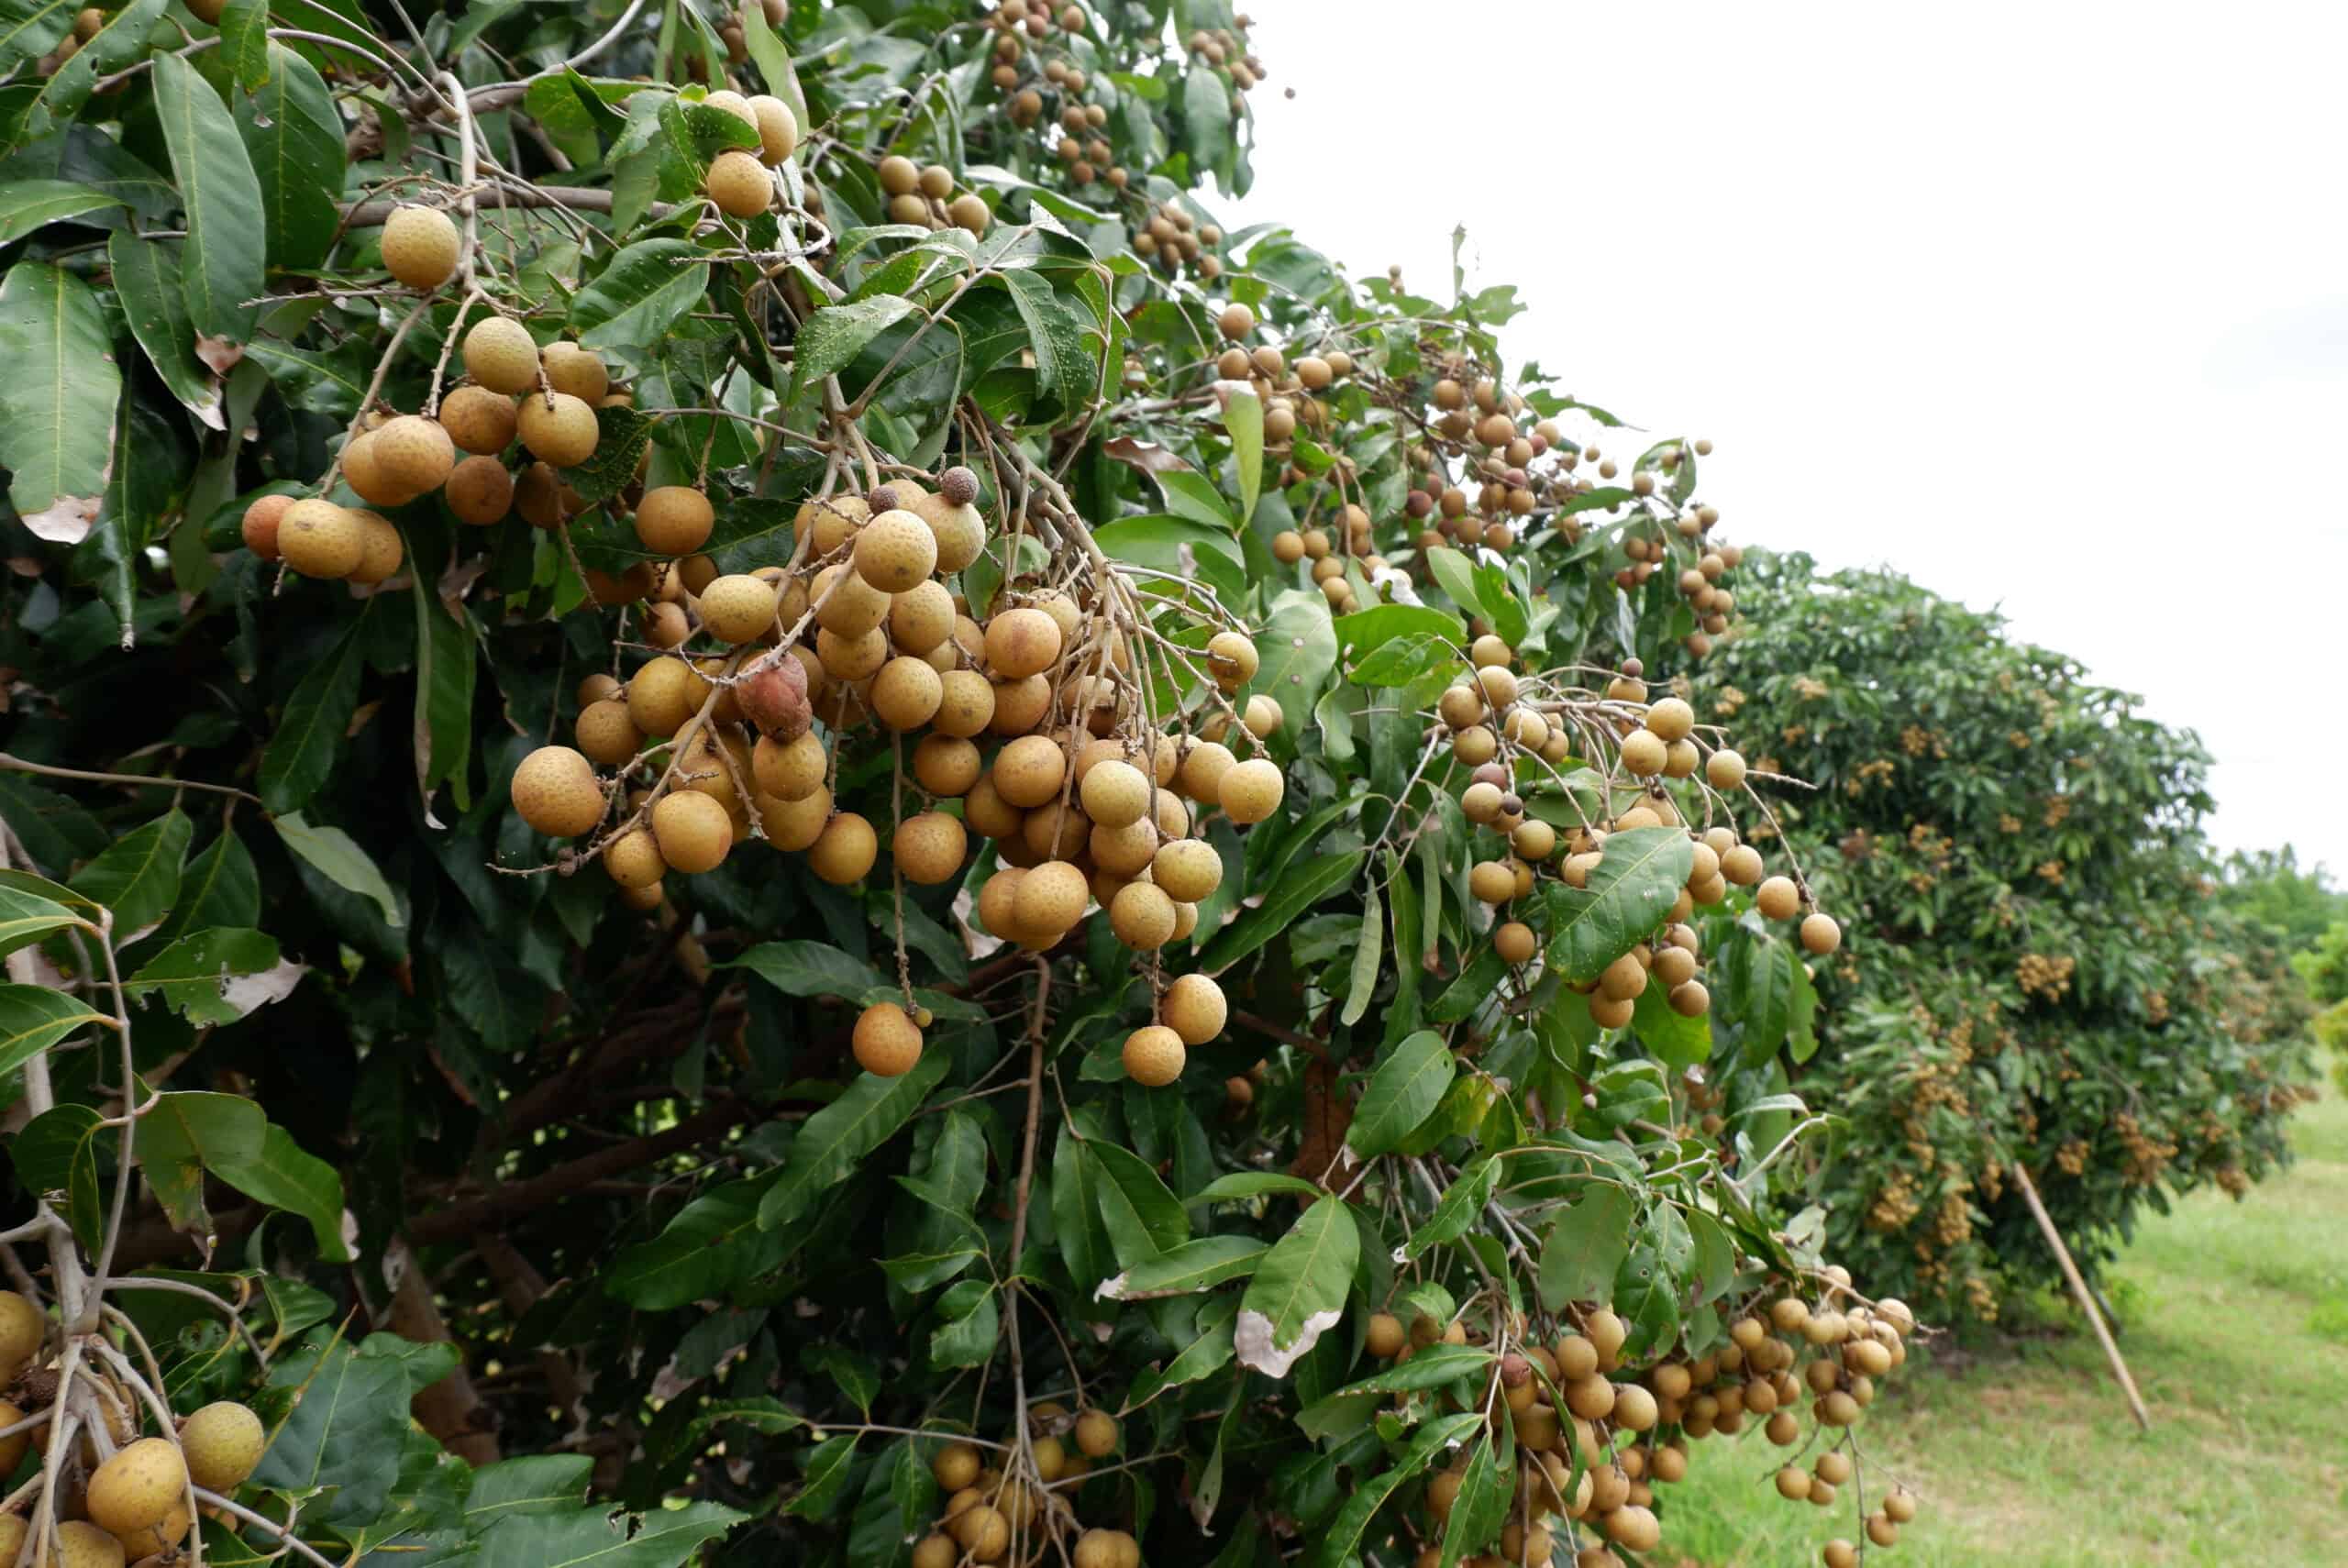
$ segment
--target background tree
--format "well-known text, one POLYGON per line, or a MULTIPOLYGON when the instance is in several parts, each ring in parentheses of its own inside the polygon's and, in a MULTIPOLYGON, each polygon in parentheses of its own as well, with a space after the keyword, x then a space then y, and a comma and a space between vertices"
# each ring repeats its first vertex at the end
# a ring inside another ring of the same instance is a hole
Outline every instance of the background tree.
MULTIPOLYGON (((1751 840, 1783 797, 1714 723, 1652 683, 1730 627, 1741 557, 1696 489, 1703 440, 1615 449, 1617 420, 1498 355, 1513 291, 1358 286, 1284 229, 1224 234, 1203 198, 1247 181, 1246 93, 1263 73, 1226 7, 833 6, 477 7, 413 27, 398 6, 127 4, 21 14, 0 35, 11 260, 0 288, 8 556, 5 1061, 17 1075, 14 1423, 53 1432, 8 1504, 29 1559, 79 1541, 110 1452, 139 1433, 192 1463, 181 1503, 123 1549, 170 1560, 681 1563, 724 1537, 729 1562, 1375 1562, 1643 1553, 1691 1441, 1753 1423, 1805 1454, 1777 1488, 1818 1505, 1857 1478, 1849 1430, 1915 1324, 1822 1259, 1817 1211, 1786 1217, 1771 1191, 1824 1126, 1784 1080, 1817 1028, 1805 966, 1842 938, 1794 865, 1751 840), (245 1485, 204 1482, 178 1411, 233 1393, 261 1413, 268 1449, 245 1485)), ((1855 1486, 1850 1534, 1895 1540, 1913 1498, 1855 1486)))
POLYGON ((2306 1003, 2284 962, 2288 938, 2229 911, 2203 833, 2206 758, 2195 738, 2143 718, 2128 695, 2091 684, 2074 660, 2009 638, 1999 617, 1946 602, 1889 572, 1819 574, 1806 557, 1768 558, 1746 593, 1769 608, 1702 668, 1700 709, 1755 737, 1765 768, 1782 767, 1815 783, 1779 812, 1787 844, 1827 900, 1851 912, 1851 943, 1818 977, 1826 1005, 1819 1054, 1798 1075, 1807 1098, 1845 1117, 1844 1140, 1866 1156, 1822 1163, 1813 1177, 1835 1249, 1939 1309, 1994 1318, 2008 1289, 2054 1280, 2054 1264, 2005 1172, 2017 1160, 2029 1166, 2066 1238, 2090 1264, 2125 1234, 2143 1208, 2210 1181, 2238 1194, 2287 1156, 2282 1129, 2304 1073, 2306 1003))

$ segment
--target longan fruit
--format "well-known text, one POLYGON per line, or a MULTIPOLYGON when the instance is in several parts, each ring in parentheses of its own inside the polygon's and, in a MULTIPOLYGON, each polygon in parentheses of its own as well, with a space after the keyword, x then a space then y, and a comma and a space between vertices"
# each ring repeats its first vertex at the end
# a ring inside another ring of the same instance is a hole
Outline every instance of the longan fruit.
POLYGON ((1224 631, 1214 634, 1206 646, 1207 668, 1219 688, 1227 694, 1236 691, 1254 677, 1259 667, 1259 654, 1253 641, 1239 632, 1224 631))
POLYGON ((475 384, 452 388, 441 401, 437 420, 456 447, 474 455, 496 455, 512 444, 516 433, 518 414, 513 398, 475 384))
POLYGON ((1755 907, 1766 918, 1776 920, 1791 919, 1800 908, 1799 891, 1794 882, 1785 876, 1775 876, 1764 880, 1755 890, 1755 907))
POLYGON ((1222 881, 1223 868, 1219 853, 1203 840, 1185 838, 1162 844, 1152 858, 1151 872, 1153 881, 1179 902, 1195 902, 1211 895, 1222 881))
POLYGON ((117 1534, 116 1538, 127 1558, 142 1562, 179 1545, 190 1529, 194 1519, 183 1501, 175 1498, 162 1519, 148 1527, 117 1534))
POLYGON ((903 656, 889 660, 875 677, 868 702, 882 725, 902 734, 926 724, 936 713, 942 697, 941 677, 926 661, 914 657, 903 656))
POLYGON ((1036 675, 1052 667, 1060 657, 1063 641, 1060 624, 1043 610, 1021 606, 999 613, 987 624, 984 638, 985 657, 990 673, 999 679, 1014 680, 1036 675))
POLYGON ((1234 341, 1246 337, 1254 330, 1256 323, 1253 312, 1246 304, 1235 303, 1225 306, 1217 318, 1218 328, 1224 337, 1234 341))
POLYGON ((1901 1487, 1896 1487, 1884 1497, 1882 1507, 1885 1516, 1894 1523, 1903 1524, 1912 1521, 1918 1510, 1918 1500, 1915 1495, 1901 1487))
POLYGON ((1223 772, 1217 786, 1217 800, 1233 823, 1248 825, 1267 820, 1278 810, 1284 794, 1285 781, 1279 767, 1269 760, 1258 757, 1235 764, 1223 772))
POLYGON ((1492 731, 1479 723, 1456 731, 1452 739, 1452 751, 1456 759, 1471 767, 1491 761, 1498 753, 1498 740, 1492 731))
POLYGON ((1284 727, 1285 712, 1277 699, 1266 693, 1257 693, 1249 697, 1243 717, 1244 726, 1258 739, 1266 739, 1284 727))
POLYGON ((541 354, 526 326, 507 316, 484 316, 467 330, 462 346, 466 371, 473 381, 493 392, 514 395, 537 389, 541 354))
POLYGON ((1822 1561, 1826 1568, 1855 1568, 1859 1561, 1856 1550, 1849 1541, 1838 1538, 1829 1541, 1822 1551, 1822 1561))
POLYGON ((909 879, 925 886, 936 886, 953 880, 962 870, 967 853, 967 832, 959 820, 947 813, 930 811, 907 819, 898 826, 892 840, 892 852, 896 863, 909 879))
POLYGON ((1493 933, 1494 949, 1504 961, 1512 965, 1520 965, 1529 962, 1538 950, 1537 939, 1530 927, 1520 922, 1507 922, 1497 927, 1493 933))
POLYGON ((1708 782, 1715 789, 1724 792, 1742 787, 1747 771, 1747 766, 1742 755, 1733 749, 1723 747, 1713 752, 1705 761, 1705 772, 1708 782))
POLYGON ((1207 975, 1193 973, 1179 977, 1168 986, 1157 1005, 1158 1021, 1174 1031, 1186 1045, 1202 1045, 1221 1035, 1228 1020, 1228 1002, 1219 983, 1207 975))
POLYGON ((983 1465, 977 1450, 970 1445, 956 1442, 940 1449, 931 1461, 933 1475, 943 1492, 949 1496, 972 1485, 983 1465))
POLYGON ((1116 1451, 1121 1436, 1119 1423, 1106 1412, 1095 1409, 1087 1409, 1079 1414, 1072 1432, 1079 1451, 1089 1459, 1101 1459, 1116 1451))
POLYGON ((375 494, 360 490, 363 498, 379 504, 399 504, 444 485, 456 462, 455 447, 449 432, 438 422, 410 414, 393 416, 366 436, 362 468, 375 494))
POLYGON ((513 477, 495 457, 471 455, 456 463, 444 486, 444 499, 450 512, 462 523, 484 527, 504 520, 512 509, 515 491, 513 477))
POLYGON ((1839 948, 1842 937, 1841 926, 1833 918, 1822 912, 1813 912, 1803 919, 1799 928, 1800 939, 1804 949, 1813 955, 1823 956, 1833 954, 1839 948))
POLYGON ((865 1008, 852 1030, 852 1052, 860 1067, 877 1077, 891 1077, 902 1076, 918 1063, 923 1046, 922 1032, 900 1004, 880 1001, 865 1008))
POLYGON ((925 656, 947 644, 954 633, 956 614, 950 592, 942 582, 928 579, 892 597, 888 618, 889 635, 896 646, 909 655, 925 656))
POLYGON ((295 498, 285 494, 268 494, 257 498, 247 507, 240 523, 240 537, 246 547, 263 559, 274 560, 279 558, 278 533, 283 514, 294 503, 295 498))
POLYGON ((1131 1032, 1122 1050, 1122 1062, 1130 1079, 1150 1088, 1172 1084, 1181 1076, 1187 1054, 1182 1039, 1170 1028, 1160 1025, 1146 1025, 1131 1032))
POLYGON ((937 540, 928 525, 916 513, 898 508, 875 515, 856 536, 852 555, 858 575, 876 589, 892 595, 905 592, 929 579, 937 563, 937 540))
POLYGON ((542 362, 548 381, 556 392, 568 393, 592 404, 600 403, 609 391, 609 374, 600 356, 567 339, 549 343, 542 352, 542 362))
POLYGON ((803 801, 821 786, 826 771, 826 756, 822 743, 811 730, 785 743, 762 735, 753 747, 751 772, 757 790, 784 801, 803 801))
POLYGON ((1090 885, 1082 871, 1067 861, 1052 859, 1030 868, 1014 889, 1011 920, 1019 941, 1049 944, 1075 926, 1090 900, 1090 885))
POLYGON ((404 558, 404 543, 396 526, 372 511, 360 510, 355 512, 361 529, 361 558, 346 576, 347 580, 364 585, 375 585, 387 580, 397 571, 404 558))
POLYGON ((1392 1314, 1380 1311, 1370 1315, 1365 1335, 1365 1348, 1372 1356, 1381 1360, 1390 1360, 1401 1352, 1407 1342, 1407 1335, 1400 1319, 1392 1314))
POLYGON ((919 786, 933 796, 958 797, 967 793, 979 779, 982 765, 977 746, 966 739, 934 733, 925 736, 915 746, 912 759, 913 772, 919 786))
POLYGON ((343 578, 360 563, 366 547, 364 525, 356 512, 320 499, 304 499, 287 507, 281 517, 276 540, 280 555, 289 568, 305 576, 319 578, 343 578))
POLYGON ((1638 730, 1622 738, 1619 755, 1625 770, 1636 777, 1650 778, 1662 772, 1669 760, 1667 744, 1649 731, 1638 730))
POLYGON ((593 454, 600 437, 594 408, 581 399, 559 391, 549 394, 535 393, 522 400, 516 424, 521 440, 533 456, 557 469, 579 466, 593 454))
POLYGON ((1003 801, 990 775, 980 778, 970 788, 964 798, 964 821, 970 831, 999 841, 1010 840, 1020 833, 1025 815, 1024 811, 1003 801))
POLYGON ((1132 765, 1118 758, 1098 762, 1083 772, 1079 791, 1087 816, 1095 823, 1109 829, 1120 829, 1140 822, 1149 811, 1154 790, 1149 779, 1132 765))
POLYGON ((581 753, 569 746, 550 745, 533 750, 516 767, 509 792, 516 811, 534 830, 555 837, 572 837, 591 831, 603 817, 605 800, 591 762, 581 753))
POLYGON ((647 548, 659 555, 680 557, 694 554, 706 543, 714 528, 714 508, 704 493, 687 486, 672 485, 657 488, 646 493, 635 511, 634 526, 637 537, 647 548))
POLYGON ((127 1550, 119 1540, 93 1522, 71 1519, 55 1526, 58 1551, 52 1568, 123 1568, 127 1550))
MULTIPOLYGON (((45 1433, 46 1428, 17 1433, 13 1436, 0 1439, 0 1463, 12 1473, 32 1443, 37 1430, 45 1433)), ((13 1425, 27 1419, 28 1413, 11 1402, 0 1401, 0 1427, 13 1425)), ((0 1559, 5 1559, 5 1553, 0 1551, 0 1559)))
POLYGON ((688 873, 706 872, 723 862, 733 843, 731 815, 718 799, 692 789, 679 789, 662 797, 653 807, 650 816, 651 828, 665 867, 688 873))
POLYGON ((996 789, 1007 803, 1024 809, 1038 807, 1059 795, 1067 761, 1058 743, 1044 735, 1024 735, 1009 742, 997 756, 991 771, 996 789))
POLYGON ((668 869, 651 833, 639 825, 616 835, 608 842, 602 854, 601 860, 613 881, 624 889, 640 889, 659 882, 668 869))
POLYGON ((984 237, 991 219, 991 212, 982 198, 975 193, 966 193, 954 198, 947 205, 947 216, 954 225, 977 237, 984 237))
POLYGON ((860 880, 869 872, 879 854, 876 833, 869 821, 858 813, 844 812, 832 816, 807 852, 809 867, 820 879, 838 887, 860 880))
POLYGON ((712 160, 704 179, 704 193, 725 215, 748 219, 768 211, 776 193, 773 174, 759 158, 741 149, 727 149, 712 160))
POLYGON ((791 801, 762 793, 757 799, 760 823, 770 842, 779 850, 803 851, 814 845, 830 821, 834 802, 831 791, 819 783, 804 796, 791 801))
POLYGON ((128 1444, 95 1470, 88 1480, 85 1505, 92 1523, 111 1534, 119 1535, 153 1527, 164 1520, 173 1504, 183 1498, 189 1474, 177 1444, 165 1438, 143 1438, 128 1444))
POLYGON ((1761 881, 1765 867, 1760 854, 1749 845, 1734 844, 1721 854, 1720 874, 1729 884, 1740 886, 1752 886, 1761 881))
POLYGON ((577 750, 593 763, 615 767, 631 760, 643 746, 645 738, 629 715, 626 701, 606 697, 583 706, 573 728, 577 750))
POLYGON ((1109 906, 1109 917, 1113 933, 1124 944, 1138 951, 1155 951, 1170 940, 1177 922, 1174 902, 1162 889, 1148 882, 1132 881, 1117 891, 1109 906))
POLYGON ((1818 1478, 1836 1485, 1847 1483, 1854 1473, 1853 1462, 1848 1454, 1839 1450, 1830 1450, 1820 1454, 1814 1465, 1818 1478))
POLYGON ((1502 862, 1484 861, 1474 866, 1470 871, 1469 887, 1470 894, 1481 902, 1495 905, 1506 902, 1516 895, 1516 878, 1513 872, 1502 862))
POLYGON ((737 645, 756 641, 774 627, 778 601, 774 586, 757 576, 737 573, 712 580, 698 598, 703 630, 724 641, 737 645))
POLYGON ((385 222, 381 235, 381 249, 387 269, 403 286, 427 293, 446 283, 458 269, 462 239, 451 219, 438 209, 412 204, 396 206, 385 222))
POLYGON ((818 625, 841 636, 860 636, 884 624, 893 602, 891 595, 869 585, 846 562, 824 569, 810 586, 809 596, 818 625))
POLYGON ((797 122, 792 111, 781 99, 770 94, 756 94, 747 101, 760 137, 759 160, 770 166, 777 166, 793 155, 799 139, 797 122))

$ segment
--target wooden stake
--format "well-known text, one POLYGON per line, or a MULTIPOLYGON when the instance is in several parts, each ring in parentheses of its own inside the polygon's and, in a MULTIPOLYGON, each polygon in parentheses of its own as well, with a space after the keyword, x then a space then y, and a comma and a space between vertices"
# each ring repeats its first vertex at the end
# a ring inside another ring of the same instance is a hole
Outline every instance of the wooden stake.
POLYGON ((2070 1253, 2055 1228, 2025 1167, 2017 1161, 2010 1167, 2038 1225, 2056 1258, 2076 1300, 2095 1331, 2112 1371, 2124 1392, 2140 1430, 2150 1431, 2149 1415, 2126 1364, 2070 1253))

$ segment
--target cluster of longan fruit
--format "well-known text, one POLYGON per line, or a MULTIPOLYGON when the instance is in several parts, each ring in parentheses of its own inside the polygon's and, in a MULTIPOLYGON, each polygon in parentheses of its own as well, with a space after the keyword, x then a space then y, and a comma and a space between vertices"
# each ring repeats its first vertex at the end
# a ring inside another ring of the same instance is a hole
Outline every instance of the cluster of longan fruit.
POLYGON ((1185 37, 1186 53, 1220 71, 1231 80, 1235 90, 1234 114, 1241 108, 1238 95, 1251 90, 1268 74, 1262 61, 1249 50, 1245 36, 1251 27, 1253 19, 1245 14, 1235 17, 1234 28, 1194 29, 1185 37))
MULTIPOLYGON (((946 1499, 935 1529, 915 1545, 912 1568, 957 1568, 957 1564, 1040 1562, 1046 1544, 1078 1528, 1075 1514, 1064 1493, 1088 1474, 1093 1463, 1115 1454, 1122 1438, 1118 1420, 1104 1411, 1088 1408, 1072 1415, 1056 1402, 1043 1402, 1029 1411, 1027 1454, 1033 1463, 1033 1482, 1013 1472, 1026 1466, 1001 1463, 1017 1453, 1008 1443, 993 1451, 996 1462, 971 1442, 955 1441, 941 1448, 931 1459, 932 1474, 946 1499)), ((1140 1568, 1141 1553, 1135 1538, 1121 1529, 1083 1528, 1066 1550, 1075 1568, 1140 1568)))
MULTIPOLYGON (((30 1449, 58 1466, 54 1551, 45 1547, 35 1555, 66 1568, 116 1568, 174 1557, 194 1526, 189 1484, 220 1495, 232 1492, 252 1474, 268 1443, 260 1418, 239 1402, 209 1403, 181 1420, 170 1436, 140 1436, 142 1404, 134 1392, 85 1363, 76 1372, 75 1401, 86 1417, 69 1454, 53 1453, 47 1424, 0 1440, 0 1474, 13 1473, 30 1449)), ((36 1365, 46 1338, 47 1316, 38 1305, 17 1292, 0 1292, 0 1366, 7 1367, 13 1399, 0 1402, 0 1429, 14 1425, 54 1406, 58 1368, 36 1365)), ((0 1511, 0 1561, 16 1562, 32 1525, 23 1514, 0 1511)))
MULTIPOLYGON (((1500 1360, 1492 1420, 1509 1422, 1521 1458, 1507 1523, 1493 1540, 1468 1542, 1471 1565, 1549 1562, 1559 1539, 1578 1544, 1577 1526, 1588 1526, 1600 1540, 1576 1555, 1577 1568, 1621 1568, 1613 1547, 1644 1553, 1660 1543, 1653 1485, 1685 1479, 1690 1441, 1740 1431, 1748 1415, 1764 1419, 1768 1441, 1788 1447, 1802 1436, 1796 1408, 1807 1393, 1817 1428, 1846 1429, 1874 1396, 1874 1381, 1902 1362, 1913 1316, 1897 1300, 1844 1309, 1833 1305, 1848 1275, 1828 1270, 1828 1297, 1812 1306, 1788 1295, 1731 1322, 1727 1344, 1700 1355, 1667 1354, 1634 1376, 1623 1376, 1627 1326, 1610 1309, 1583 1305, 1571 1309, 1554 1344, 1535 1342, 1519 1323, 1500 1360)), ((1433 1344, 1466 1344, 1475 1338, 1465 1320, 1416 1313, 1408 1327, 1392 1313, 1378 1312, 1368 1322, 1365 1346, 1372 1356, 1398 1364, 1433 1344)), ((1815 1496, 1810 1472, 1789 1469, 1778 1476, 1780 1494, 1826 1503, 1853 1472, 1852 1457, 1839 1450, 1821 1457, 1815 1496)), ((1466 1453, 1429 1481, 1423 1501, 1434 1533, 1447 1526, 1465 1478, 1466 1453)), ((1894 1491, 1866 1526, 1870 1540, 1886 1546, 1916 1508, 1913 1495, 1894 1491)), ((1420 1554, 1420 1568, 1440 1562, 1443 1547, 1434 1543, 1420 1554)), ((1826 1548, 1829 1565, 1838 1564, 1837 1543, 1826 1548)))
POLYGON ((876 166, 876 179, 886 198, 889 221, 936 229, 957 226, 974 236, 984 236, 992 216, 983 198, 972 192, 955 194, 952 172, 940 164, 920 166, 901 154, 884 156, 876 166))
MULTIPOLYGON (((1223 241, 1223 232, 1217 225, 1201 222, 1177 201, 1156 205, 1133 234, 1132 248, 1136 255, 1173 276, 1187 264, 1203 282, 1219 279, 1224 266, 1216 249, 1223 241)), ((1239 366, 1238 376, 1246 376, 1249 367, 1239 366)))
POLYGON ((710 92, 702 102, 708 106, 722 109, 739 117, 759 135, 758 149, 726 148, 713 158, 704 175, 704 193, 722 214, 737 219, 756 216, 771 209, 781 192, 773 170, 792 157, 798 144, 799 127, 792 109, 780 99, 766 94, 745 96, 727 88, 710 92))
POLYGON ((1101 181, 1118 192, 1127 189, 1131 172, 1117 162, 1107 135, 1110 106, 1105 84, 1096 83, 1081 65, 1065 52, 1047 50, 1056 35, 1082 36, 1088 31, 1089 18, 1081 5, 1053 6, 1048 0, 1002 0, 993 9, 980 12, 985 26, 992 32, 991 82, 1004 96, 1006 116, 1018 128, 1057 129, 1052 149, 1072 185, 1081 188, 1101 181))
MULTIPOLYGON (((839 745, 860 728, 914 739, 906 770, 927 807, 897 821, 889 843, 896 869, 914 883, 937 887, 963 877, 976 836, 991 842, 1000 866, 975 895, 977 922, 991 935, 1037 953, 1053 948, 1096 904, 1126 946, 1151 953, 1196 931, 1199 903, 1221 885, 1223 860, 1199 832, 1198 815, 1214 809, 1243 827, 1271 817, 1285 796, 1285 777, 1260 745, 1284 720, 1277 701, 1260 694, 1230 705, 1259 668, 1255 644, 1236 629, 1214 632, 1194 667, 1214 712, 1189 736, 1153 728, 1136 710, 1135 650, 1125 632, 1060 587, 1013 587, 982 623, 943 580, 975 561, 989 536, 972 471, 949 468, 935 491, 895 478, 869 493, 811 499, 794 519, 795 563, 726 574, 700 553, 714 525, 708 497, 686 486, 659 487, 640 497, 632 522, 646 549, 668 559, 641 620, 655 654, 625 680, 601 674, 582 681, 571 745, 540 747, 516 768, 511 799, 530 825, 557 838, 595 834, 616 811, 625 813, 591 851, 636 908, 658 908, 666 872, 708 872, 750 837, 804 856, 815 877, 841 886, 870 873, 881 845, 876 824, 835 800, 839 745), (648 765, 649 780, 623 796, 631 772, 648 765)), ((1124 1055, 1135 1079, 1158 1086, 1180 1076, 1185 1048, 1214 1038, 1225 1021, 1222 992, 1205 977, 1185 976, 1166 988, 1157 1021, 1136 1032, 1124 1055)), ((919 1060, 925 1018, 892 1002, 868 1007, 854 1030, 855 1056, 867 1070, 893 1077, 919 1060)))

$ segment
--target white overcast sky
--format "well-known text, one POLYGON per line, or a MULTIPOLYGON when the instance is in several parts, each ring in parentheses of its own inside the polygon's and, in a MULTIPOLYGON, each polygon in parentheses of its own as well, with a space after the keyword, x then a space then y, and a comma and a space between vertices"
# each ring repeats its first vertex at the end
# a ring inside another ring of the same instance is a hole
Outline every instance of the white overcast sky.
POLYGON ((2348 708, 2339 694, 2348 673, 2348 5, 2245 0, 2214 8, 2055 0, 1949 6, 1451 0, 1257 0, 1253 43, 1272 74, 1252 95, 1259 127, 1256 190, 1236 218, 1285 221, 1360 278, 1398 261, 1415 292, 1447 293, 1451 227, 1468 226, 1470 286, 1513 282, 1533 308, 1507 334, 1511 353, 1561 375, 1567 389, 1655 433, 1712 436, 1703 487, 1731 536, 1810 551, 1829 567, 1888 564, 1972 606, 2002 606, 2021 635, 2082 659, 2097 679, 2143 695, 2154 717, 2198 729, 2216 756, 2214 836, 2223 848, 2292 845, 2348 878, 2348 708))

